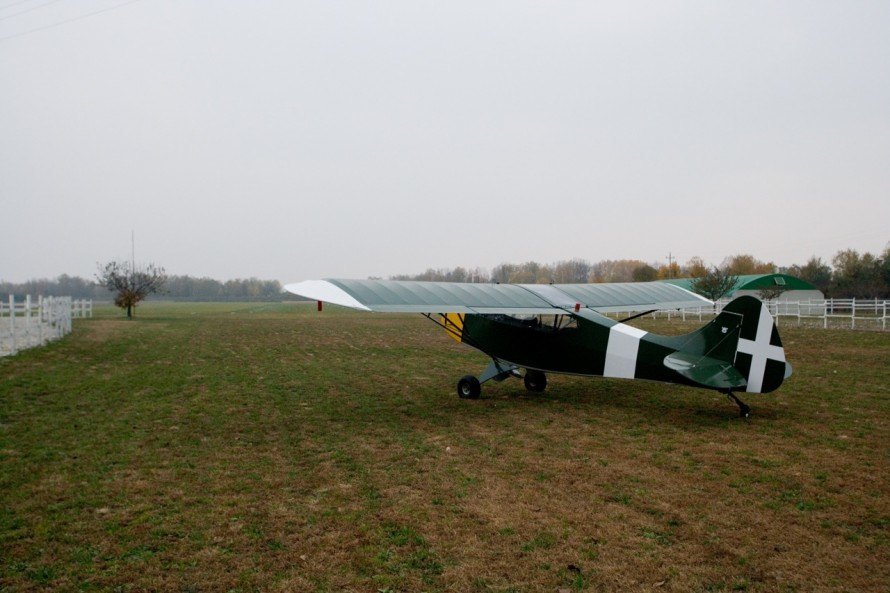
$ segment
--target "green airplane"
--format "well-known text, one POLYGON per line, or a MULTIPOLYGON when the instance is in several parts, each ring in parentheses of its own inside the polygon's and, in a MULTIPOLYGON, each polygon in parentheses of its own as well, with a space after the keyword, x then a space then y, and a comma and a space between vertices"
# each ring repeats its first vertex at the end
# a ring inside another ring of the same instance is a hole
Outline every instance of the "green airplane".
POLYGON ((477 349, 492 359, 480 376, 466 375, 457 382, 457 394, 462 398, 479 398, 482 384, 490 380, 501 381, 511 377, 522 378, 528 391, 541 392, 547 387, 546 373, 652 380, 716 390, 725 394, 738 405, 741 417, 748 417, 751 409, 733 392, 770 393, 792 374, 773 318, 761 301, 748 295, 732 300, 714 319, 696 331, 680 336, 660 336, 626 324, 628 320, 656 311, 713 306, 712 302, 679 286, 658 282, 594 284, 475 284, 432 282, 327 279, 306 281, 284 286, 287 291, 322 303, 326 302, 366 311, 420 313, 440 325, 452 339, 477 349), (616 312, 637 313, 619 322, 603 315, 616 312))

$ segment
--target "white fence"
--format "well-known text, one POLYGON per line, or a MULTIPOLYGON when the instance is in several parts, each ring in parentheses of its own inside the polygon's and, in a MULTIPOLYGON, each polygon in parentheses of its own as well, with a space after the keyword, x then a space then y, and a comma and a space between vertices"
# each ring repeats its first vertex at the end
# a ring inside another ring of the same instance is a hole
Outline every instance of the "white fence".
POLYGON ((22 301, 17 301, 11 294, 6 302, 0 301, 0 356, 12 355, 21 350, 42 345, 48 342, 62 337, 71 331, 73 318, 92 317, 92 300, 74 300, 70 297, 39 297, 35 300, 28 296, 22 301))
MULTIPOLYGON (((766 302, 767 307, 776 320, 777 325, 790 322, 796 322, 797 326, 807 325, 825 328, 871 329, 886 330, 888 326, 888 310, 890 310, 890 301, 873 299, 828 299, 796 302, 776 301, 766 302)), ((659 311, 652 314, 652 318, 661 317, 686 320, 705 320, 719 313, 730 300, 722 299, 713 307, 704 307, 674 311, 659 311)))

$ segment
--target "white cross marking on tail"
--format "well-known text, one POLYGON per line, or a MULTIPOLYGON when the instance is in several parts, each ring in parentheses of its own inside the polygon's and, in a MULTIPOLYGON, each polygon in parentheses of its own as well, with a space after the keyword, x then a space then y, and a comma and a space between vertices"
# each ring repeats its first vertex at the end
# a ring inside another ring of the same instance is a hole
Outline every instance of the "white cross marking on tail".
POLYGON ((761 306, 760 315, 756 332, 755 341, 739 338, 737 351, 749 354, 753 357, 747 380, 746 392, 761 393, 767 360, 785 361, 784 351, 782 347, 770 344, 773 326, 773 320, 766 307, 761 306))

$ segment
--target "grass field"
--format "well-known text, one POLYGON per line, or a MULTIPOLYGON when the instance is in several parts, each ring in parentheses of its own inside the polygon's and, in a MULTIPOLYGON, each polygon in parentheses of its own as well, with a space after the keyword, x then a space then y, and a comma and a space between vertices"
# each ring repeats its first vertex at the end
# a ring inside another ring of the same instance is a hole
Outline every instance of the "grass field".
MULTIPOLYGON (((480 372, 487 360, 419 316, 357 314, 332 307, 317 315, 312 305, 147 304, 131 323, 109 308, 75 324, 73 335, 49 346, 0 360, 0 590, 241 591, 857 591, 890 591, 890 333, 781 328, 794 375, 776 394, 748 396, 754 418, 741 420, 734 405, 714 392, 651 383, 552 376, 546 394, 528 395, 519 380, 485 385, 481 401, 458 400, 453 387, 460 375, 480 372)), ((676 334, 699 325, 648 320, 644 329, 676 334)))

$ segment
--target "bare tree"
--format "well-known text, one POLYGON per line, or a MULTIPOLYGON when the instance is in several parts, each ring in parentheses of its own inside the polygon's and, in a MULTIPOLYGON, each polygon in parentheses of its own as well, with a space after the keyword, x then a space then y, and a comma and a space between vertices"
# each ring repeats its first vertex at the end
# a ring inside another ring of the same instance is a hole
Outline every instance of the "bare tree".
POLYGON ((724 269, 713 266, 706 274, 692 280, 691 287, 693 291, 704 296, 713 301, 720 299, 732 290, 738 280, 738 276, 724 269))
POLYGON ((778 298, 790 288, 788 286, 776 285, 772 285, 760 289, 758 292, 759 297, 764 301, 770 301, 778 298))
POLYGON ((96 278, 98 284, 115 293, 114 304, 127 311, 127 317, 132 318, 137 304, 151 294, 160 291, 167 279, 164 268, 153 264, 148 264, 143 267, 135 266, 128 262, 113 261, 104 265, 98 264, 99 269, 96 278))
POLYGON ((555 283, 587 283, 591 272, 591 264, 585 259, 575 258, 570 260, 560 261, 553 265, 552 277, 555 283))

